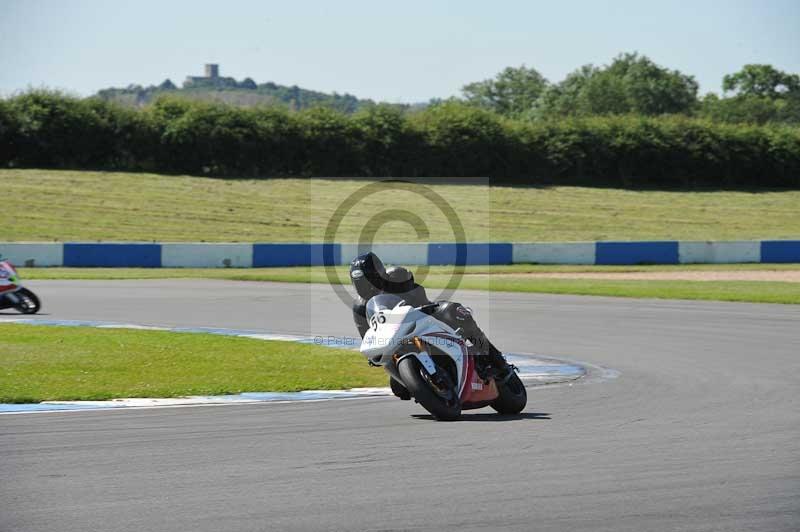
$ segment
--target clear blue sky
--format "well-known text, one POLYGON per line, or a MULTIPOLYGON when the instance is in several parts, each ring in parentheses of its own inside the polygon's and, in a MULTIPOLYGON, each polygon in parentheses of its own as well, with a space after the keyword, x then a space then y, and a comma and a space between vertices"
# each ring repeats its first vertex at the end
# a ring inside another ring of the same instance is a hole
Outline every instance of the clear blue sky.
POLYGON ((536 68, 554 82, 584 63, 605 64, 621 51, 639 51, 661 64, 696 76, 702 91, 720 91, 721 77, 748 63, 769 63, 787 71, 800 72, 800 0, 722 1, 530 1, 354 1, 162 0, 110 1, 88 0, 0 0, 0 95, 33 86, 60 88, 86 96, 108 86, 156 84, 169 77, 179 85, 187 74, 200 74, 205 62, 219 62, 222 75, 266 81, 395 102, 411 102, 456 95, 465 83, 490 77, 506 66, 525 64, 536 68))

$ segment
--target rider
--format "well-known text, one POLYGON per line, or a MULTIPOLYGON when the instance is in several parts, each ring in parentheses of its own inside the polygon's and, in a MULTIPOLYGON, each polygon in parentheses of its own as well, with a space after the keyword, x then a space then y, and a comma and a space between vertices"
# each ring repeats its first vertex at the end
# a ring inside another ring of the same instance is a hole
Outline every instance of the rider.
MULTIPOLYGON (((415 282, 412 274, 405 268, 397 266, 386 269, 379 257, 371 252, 357 256, 351 263, 350 274, 351 281, 359 296, 353 305, 353 315, 356 326, 362 339, 369 328, 366 316, 366 305, 370 298, 381 293, 388 293, 397 295, 410 305, 416 307, 432 304, 428 299, 423 287, 415 282)), ((489 341, 484 332, 480 329, 472 316, 471 310, 458 303, 446 301, 437 301, 433 316, 456 329, 461 329, 465 338, 478 350, 478 354, 494 371, 497 378, 505 378, 511 369, 500 351, 489 341)), ((409 399, 410 395, 404 387, 393 379, 389 379, 393 392, 402 399, 409 399)))
MULTIPOLYGON (((14 290, 17 288, 17 285, 11 282, 9 278, 11 275, 9 271, 0 265, 0 295, 14 290)), ((5 261, 0 253, 0 262, 5 261)), ((0 296, 1 299, 4 296, 0 296)))

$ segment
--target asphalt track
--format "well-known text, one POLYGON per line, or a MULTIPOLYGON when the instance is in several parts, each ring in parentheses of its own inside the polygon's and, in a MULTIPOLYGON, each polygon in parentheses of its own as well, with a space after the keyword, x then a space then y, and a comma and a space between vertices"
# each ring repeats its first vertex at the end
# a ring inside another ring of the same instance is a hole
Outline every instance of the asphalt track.
MULTIPOLYGON (((800 524, 800 307, 786 306, 463 292, 457 298, 471 306, 501 348, 576 359, 620 371, 619 378, 530 390, 528 407, 522 416, 502 418, 483 410, 465 414, 462 422, 437 424, 412 403, 385 398, 307 403, 13 415, 0 416, 0 531, 46 531, 457 530, 710 530, 797 531, 800 524)), ((214 326, 321 335, 352 335, 350 319, 330 289, 322 286, 199 281, 56 281, 30 283, 42 296, 49 318, 109 320, 175 326, 214 326)))

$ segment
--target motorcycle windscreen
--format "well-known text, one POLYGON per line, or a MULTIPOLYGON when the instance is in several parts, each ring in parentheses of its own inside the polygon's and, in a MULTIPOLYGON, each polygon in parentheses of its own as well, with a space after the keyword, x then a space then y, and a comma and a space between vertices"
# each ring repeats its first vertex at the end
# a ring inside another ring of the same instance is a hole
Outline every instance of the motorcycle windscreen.
POLYGON ((402 302, 402 300, 399 296, 392 294, 380 294, 371 298, 368 302, 366 308, 366 317, 369 322, 375 314, 381 310, 389 310, 394 308, 398 304, 402 302))

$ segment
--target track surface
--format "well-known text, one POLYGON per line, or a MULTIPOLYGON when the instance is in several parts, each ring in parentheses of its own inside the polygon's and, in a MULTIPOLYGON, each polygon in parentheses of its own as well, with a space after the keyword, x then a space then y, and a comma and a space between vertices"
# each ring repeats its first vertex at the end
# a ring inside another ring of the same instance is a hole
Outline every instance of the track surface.
MULTIPOLYGON (((480 321, 503 348, 578 359, 622 371, 618 379, 530 390, 528 408, 520 418, 501 418, 483 410, 466 414, 462 423, 436 423, 426 418, 419 406, 389 398, 329 402, 0 416, 0 530, 116 531, 365 530, 748 530, 799 530, 800 519, 800 308, 792 306, 636 300, 464 292, 457 297, 474 307, 480 321)), ((221 326, 292 333, 353 334, 348 315, 329 288, 319 286, 197 281, 52 282, 30 283, 42 296, 50 318, 107 320, 166 325, 221 326)))

